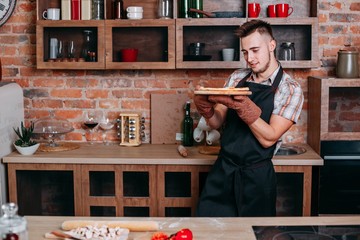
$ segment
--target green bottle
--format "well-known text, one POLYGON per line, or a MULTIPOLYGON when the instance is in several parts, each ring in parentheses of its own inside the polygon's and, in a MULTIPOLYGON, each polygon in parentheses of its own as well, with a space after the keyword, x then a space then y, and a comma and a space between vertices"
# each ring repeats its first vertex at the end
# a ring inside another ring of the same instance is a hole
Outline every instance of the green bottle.
POLYGON ((183 123, 183 145, 186 146, 193 146, 193 120, 190 114, 190 103, 188 100, 185 105, 185 115, 183 123))

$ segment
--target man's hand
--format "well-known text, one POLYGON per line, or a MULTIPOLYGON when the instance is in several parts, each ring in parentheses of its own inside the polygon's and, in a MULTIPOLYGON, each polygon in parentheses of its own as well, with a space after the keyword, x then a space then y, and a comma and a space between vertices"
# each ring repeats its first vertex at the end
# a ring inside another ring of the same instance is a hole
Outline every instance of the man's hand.
POLYGON ((247 124, 250 125, 254 122, 260 117, 261 113, 261 109, 252 101, 246 96, 236 96, 233 98, 232 96, 222 95, 215 95, 213 96, 209 96, 208 100, 215 103, 219 103, 224 105, 230 108, 235 110, 240 118, 247 124))
POLYGON ((207 119, 211 118, 214 114, 214 107, 215 103, 208 100, 209 95, 195 95, 193 100, 198 111, 203 117, 207 119))

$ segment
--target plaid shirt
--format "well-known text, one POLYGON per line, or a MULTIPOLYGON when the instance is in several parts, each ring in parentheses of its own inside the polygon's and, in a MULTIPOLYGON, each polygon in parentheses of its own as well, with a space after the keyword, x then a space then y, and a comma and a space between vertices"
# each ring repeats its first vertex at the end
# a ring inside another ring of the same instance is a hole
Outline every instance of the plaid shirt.
MULTIPOLYGON (((300 85, 294 80, 284 71, 283 75, 274 97, 274 107, 273 114, 278 115, 292 121, 296 123, 300 115, 303 106, 304 98, 302 90, 300 85)), ((238 69, 230 75, 224 86, 225 87, 235 87, 251 70, 238 69)), ((271 86, 280 68, 280 64, 279 66, 270 77, 269 79, 258 84, 261 84, 271 86)), ((251 75, 247 81, 254 81, 254 74, 251 75)))

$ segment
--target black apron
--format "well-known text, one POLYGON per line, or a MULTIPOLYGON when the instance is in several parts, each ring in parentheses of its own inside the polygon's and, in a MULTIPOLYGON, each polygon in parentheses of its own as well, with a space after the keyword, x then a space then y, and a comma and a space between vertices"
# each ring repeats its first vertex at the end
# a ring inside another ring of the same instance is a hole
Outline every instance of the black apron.
MULTIPOLYGON (((266 148, 262 147, 251 131, 247 124, 242 121, 234 109, 228 109, 221 141, 221 150, 217 159, 207 177, 205 185, 200 197, 197 209, 197 216, 202 217, 222 217, 255 216, 276 216, 276 175, 271 161, 275 149, 276 143, 272 147, 266 148)), ((236 87, 243 87, 247 86, 252 92, 250 98, 262 111, 260 118, 269 123, 274 107, 274 98, 275 92, 282 78, 283 71, 281 65, 272 86, 265 85, 245 81, 250 77, 251 72, 244 78, 240 81, 236 87)))

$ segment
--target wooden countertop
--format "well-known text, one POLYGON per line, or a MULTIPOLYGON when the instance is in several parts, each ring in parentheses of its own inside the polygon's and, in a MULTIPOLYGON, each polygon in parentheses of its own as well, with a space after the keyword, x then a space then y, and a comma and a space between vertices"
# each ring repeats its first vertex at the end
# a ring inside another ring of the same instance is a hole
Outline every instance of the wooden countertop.
MULTIPOLYGON (((87 143, 80 143, 80 148, 74 150, 57 152, 43 152, 37 151, 34 155, 28 156, 21 155, 15 151, 3 158, 3 163, 47 163, 70 164, 154 164, 177 165, 212 165, 218 156, 200 154, 197 147, 187 147, 189 153, 188 157, 184 158, 179 155, 177 151, 177 145, 167 145, 143 144, 137 147, 130 147, 115 145, 106 146, 102 144, 97 144, 91 145, 87 143)), ((298 146, 303 147, 308 151, 300 155, 284 156, 274 156, 273 161, 274 165, 323 165, 323 159, 311 149, 309 145, 305 144, 297 144, 298 146)))
MULTIPOLYGON (((278 217, 256 218, 126 218, 74 217, 60 217, 38 216, 29 216, 25 217, 28 222, 29 239, 44 239, 44 234, 55 229, 59 229, 63 221, 68 220, 82 219, 99 220, 148 220, 157 221, 160 227, 160 231, 170 234, 174 233, 183 228, 189 228, 193 233, 194 239, 199 240, 228 240, 232 239, 237 240, 241 239, 252 240, 256 239, 251 226, 277 226, 282 225, 286 226, 297 225, 360 225, 360 215, 356 216, 343 216, 321 217, 278 217)), ((150 240, 153 232, 131 232, 129 236, 129 240, 150 240)))

